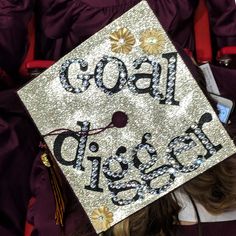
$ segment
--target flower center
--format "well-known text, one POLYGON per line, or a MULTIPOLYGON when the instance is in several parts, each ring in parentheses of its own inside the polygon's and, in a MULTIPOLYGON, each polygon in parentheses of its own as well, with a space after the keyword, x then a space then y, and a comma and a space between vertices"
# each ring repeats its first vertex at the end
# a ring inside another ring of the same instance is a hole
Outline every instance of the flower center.
POLYGON ((157 44, 157 38, 153 37, 149 37, 149 39, 148 37, 146 41, 147 43, 152 45, 157 44))
POLYGON ((125 39, 124 38, 120 38, 118 42, 119 45, 121 46, 125 44, 125 39))
POLYGON ((104 216, 102 215, 101 215, 97 218, 101 221, 105 220, 104 219, 104 216))

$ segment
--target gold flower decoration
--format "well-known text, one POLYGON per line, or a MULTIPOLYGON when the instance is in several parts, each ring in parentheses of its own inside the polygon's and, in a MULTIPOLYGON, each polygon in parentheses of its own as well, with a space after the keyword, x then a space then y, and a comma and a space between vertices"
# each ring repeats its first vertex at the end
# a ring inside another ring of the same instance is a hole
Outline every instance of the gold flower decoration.
POLYGON ((141 33, 141 35, 140 40, 141 44, 140 46, 144 52, 150 55, 151 54, 155 54, 153 55, 159 54, 162 48, 165 41, 163 36, 161 32, 155 29, 148 29, 141 33))
POLYGON ((121 28, 114 32, 110 34, 110 37, 109 37, 111 41, 111 48, 112 52, 118 53, 122 53, 127 54, 131 51, 133 46, 135 43, 135 39, 133 35, 128 29, 124 27, 125 28, 121 28))
POLYGON ((45 153, 44 152, 41 156, 41 160, 46 167, 50 167, 51 165, 47 157, 47 154, 45 153))
POLYGON ((96 229, 102 231, 106 231, 110 226, 113 221, 113 213, 109 211, 109 209, 105 206, 103 206, 96 209, 92 212, 91 219, 93 224, 96 229))

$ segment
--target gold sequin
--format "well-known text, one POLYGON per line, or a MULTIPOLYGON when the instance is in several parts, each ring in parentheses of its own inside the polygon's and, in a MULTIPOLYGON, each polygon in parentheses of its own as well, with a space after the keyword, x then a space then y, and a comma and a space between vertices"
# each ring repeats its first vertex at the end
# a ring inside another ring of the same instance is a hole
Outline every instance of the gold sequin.
POLYGON ((51 165, 47 157, 47 154, 45 153, 44 152, 41 156, 41 160, 46 167, 50 167, 51 165))
POLYGON ((109 227, 110 229, 111 224, 113 221, 113 216, 112 212, 110 212, 108 208, 104 206, 103 206, 94 210, 91 215, 92 222, 95 228, 100 231, 106 231, 109 227))
POLYGON ((153 29, 148 29, 141 33, 140 42, 141 42, 140 46, 144 52, 150 55, 156 55, 160 53, 162 49, 165 42, 163 35, 163 34, 164 33, 159 30, 153 29))
POLYGON ((110 38, 111 44, 111 51, 117 53, 122 53, 126 54, 130 52, 131 51, 133 46, 135 43, 135 39, 132 33, 126 28, 121 28, 111 34, 109 38, 110 38))

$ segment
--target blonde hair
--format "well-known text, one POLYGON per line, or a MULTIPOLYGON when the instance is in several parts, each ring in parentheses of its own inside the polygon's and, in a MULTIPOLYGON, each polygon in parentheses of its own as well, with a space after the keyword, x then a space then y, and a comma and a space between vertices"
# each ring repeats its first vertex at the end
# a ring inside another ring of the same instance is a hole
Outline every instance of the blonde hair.
POLYGON ((105 233, 102 235, 126 236, 130 236, 135 234, 135 236, 140 236, 145 235, 147 224, 148 226, 149 214, 149 206, 148 206, 143 209, 137 212, 119 223, 114 226, 109 230, 105 233))
POLYGON ((230 209, 236 208, 236 161, 235 156, 224 161, 207 171, 203 174, 197 177, 188 183, 187 182, 184 186, 185 191, 191 195, 195 200, 199 202, 210 212, 214 214, 219 214, 225 211, 232 210, 230 209))

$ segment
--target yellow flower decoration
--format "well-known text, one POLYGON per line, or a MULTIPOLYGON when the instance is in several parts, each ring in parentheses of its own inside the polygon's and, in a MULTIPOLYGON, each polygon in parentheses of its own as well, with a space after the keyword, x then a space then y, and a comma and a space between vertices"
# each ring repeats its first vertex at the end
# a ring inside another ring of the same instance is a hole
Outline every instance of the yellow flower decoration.
POLYGON ((47 154, 45 153, 41 155, 41 160, 46 167, 50 167, 51 165, 47 157, 47 154))
POLYGON ((110 226, 113 221, 113 213, 109 211, 109 209, 105 206, 103 206, 96 209, 92 212, 91 219, 94 226, 97 230, 106 231, 110 226))
POLYGON ((149 29, 141 33, 140 41, 141 43, 140 47, 141 47, 144 52, 150 55, 151 54, 155 54, 153 55, 159 54, 165 42, 164 38, 161 32, 155 29, 149 29))
POLYGON ((127 54, 131 51, 133 46, 135 43, 135 39, 132 33, 126 28, 121 28, 111 34, 109 38, 110 38, 111 42, 111 48, 112 52, 118 53, 122 53, 127 54))

